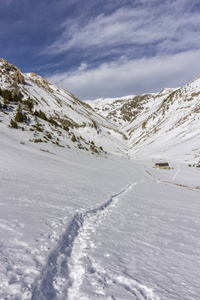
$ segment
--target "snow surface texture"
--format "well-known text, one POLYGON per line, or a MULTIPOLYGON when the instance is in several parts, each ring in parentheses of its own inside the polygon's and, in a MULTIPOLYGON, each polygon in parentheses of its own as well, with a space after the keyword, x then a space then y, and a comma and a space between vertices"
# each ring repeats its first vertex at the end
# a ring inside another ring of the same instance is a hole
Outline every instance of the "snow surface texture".
POLYGON ((200 235, 199 174, 198 169, 175 163, 170 171, 153 169, 153 161, 143 164, 119 158, 113 156, 108 159, 92 156, 84 152, 57 148, 52 149, 55 154, 41 152, 39 148, 21 144, 8 134, 1 134, 0 158, 1 201, 0 218, 1 246, 0 251, 0 299, 46 300, 55 299, 163 299, 198 299, 200 292, 199 282, 200 272, 200 235))

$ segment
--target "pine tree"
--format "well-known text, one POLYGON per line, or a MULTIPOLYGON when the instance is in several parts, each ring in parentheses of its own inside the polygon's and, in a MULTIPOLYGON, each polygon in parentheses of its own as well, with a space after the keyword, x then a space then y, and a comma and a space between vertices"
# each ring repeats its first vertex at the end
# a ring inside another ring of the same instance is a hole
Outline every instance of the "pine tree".
POLYGON ((10 127, 13 128, 18 129, 18 126, 16 122, 15 121, 14 122, 12 118, 10 122, 10 127))
POLYGON ((73 133, 73 135, 71 139, 72 142, 75 142, 76 141, 76 137, 73 133))
POLYGON ((23 122, 25 119, 25 117, 21 110, 21 107, 19 106, 15 117, 15 121, 18 122, 23 122))

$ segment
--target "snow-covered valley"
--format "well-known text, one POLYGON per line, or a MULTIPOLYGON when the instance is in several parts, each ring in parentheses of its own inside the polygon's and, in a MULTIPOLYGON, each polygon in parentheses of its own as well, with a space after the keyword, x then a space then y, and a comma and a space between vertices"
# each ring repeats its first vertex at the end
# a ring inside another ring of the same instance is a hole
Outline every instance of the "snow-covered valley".
POLYGON ((84 152, 54 148, 55 154, 47 153, 16 142, 14 138, 7 139, 2 133, 0 150, 1 160, 1 197, 0 224, 1 236, 0 299, 145 299, 198 299, 199 292, 200 260, 200 209, 199 200, 200 190, 198 169, 189 167, 183 164, 173 164, 171 170, 156 170, 153 163, 127 160, 114 156, 107 159, 89 155, 84 152))
MULTIPOLYGON (((200 160, 199 137, 200 132, 199 121, 198 79, 187 86, 182 100, 180 95, 184 90, 164 90, 157 95, 150 95, 132 100, 122 99, 123 103, 117 102, 118 120, 114 121, 108 109, 103 111, 102 116, 70 94, 33 75, 23 75, 27 85, 17 84, 17 90, 23 95, 21 104, 7 101, 0 96, 0 188, 0 299, 31 300, 86 300, 101 299, 195 300, 199 299, 200 253, 200 168, 194 167, 200 160), (18 129, 10 127, 10 120, 15 118, 18 105, 22 105, 22 113, 27 116, 28 121, 18 122, 18 129), (41 118, 26 108, 24 102, 28 97, 32 98, 35 107, 43 111, 48 118, 41 118), (136 115, 127 122, 127 112, 137 101, 141 101, 136 115), (170 170, 156 169, 154 164, 159 161, 169 161, 170 170), (126 104, 125 113, 120 109, 126 104), (193 93, 193 99, 189 98, 189 94, 193 93), (176 117, 179 121, 176 127, 176 117)), ((0 89, 10 88, 2 73, 0 89)), ((16 70, 10 66, 6 72, 13 74, 16 70)), ((98 103, 100 111, 104 101, 100 100, 98 103)))

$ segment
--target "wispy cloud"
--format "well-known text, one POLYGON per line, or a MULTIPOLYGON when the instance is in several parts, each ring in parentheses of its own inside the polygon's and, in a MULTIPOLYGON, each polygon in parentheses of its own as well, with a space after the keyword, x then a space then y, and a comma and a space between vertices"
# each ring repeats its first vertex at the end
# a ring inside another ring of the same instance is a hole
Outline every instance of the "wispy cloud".
POLYGON ((91 98, 121 96, 128 94, 158 91, 165 87, 175 87, 183 84, 199 74, 198 63, 200 56, 200 42, 199 38, 200 18, 200 10, 195 9, 197 4, 195 0, 169 0, 159 1, 135 0, 131 2, 122 0, 127 5, 114 6, 113 2, 108 2, 106 9, 97 9, 95 14, 87 15, 87 11, 83 15, 70 18, 60 24, 60 35, 47 47, 43 53, 56 56, 71 57, 75 62, 76 69, 68 66, 55 75, 48 78, 82 99, 91 98))
MULTIPOLYGON (((123 48, 128 45, 130 48, 137 45, 147 47, 153 44, 156 50, 173 52, 173 48, 182 50, 187 49, 189 44, 194 45, 195 38, 193 34, 199 28, 200 22, 199 14, 190 14, 191 4, 187 5, 188 1, 164 1, 160 5, 160 1, 153 1, 149 6, 145 0, 143 6, 125 7, 121 7, 109 15, 103 13, 89 19, 87 23, 81 24, 82 20, 77 19, 68 19, 62 26, 64 30, 59 38, 47 48, 47 52, 53 54, 58 54, 63 53, 71 49, 86 51, 92 47, 99 50, 99 54, 103 49, 106 51, 119 47, 121 52, 123 48)), ((196 40, 196 47, 199 47, 199 41, 196 40)))
POLYGON ((101 64, 98 68, 94 69, 81 70, 80 68, 71 73, 72 72, 64 72, 47 78, 51 81, 73 93, 81 99, 92 99, 100 97, 112 97, 123 96, 129 94, 139 94, 147 92, 157 92, 166 87, 176 87, 185 84, 199 74, 199 68, 197 63, 200 59, 200 51, 191 51, 189 52, 183 52, 169 56, 159 56, 148 58, 143 58, 135 60, 128 60, 120 59, 114 62, 101 64))

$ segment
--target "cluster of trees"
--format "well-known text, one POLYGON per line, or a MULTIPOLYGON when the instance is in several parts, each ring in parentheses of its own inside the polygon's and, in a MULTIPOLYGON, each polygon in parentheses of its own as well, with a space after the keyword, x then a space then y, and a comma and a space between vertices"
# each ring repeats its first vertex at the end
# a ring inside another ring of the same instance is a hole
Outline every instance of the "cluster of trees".
POLYGON ((0 87, 0 96, 1 96, 6 100, 12 102, 21 102, 22 100, 20 96, 16 94, 13 95, 11 91, 9 90, 2 90, 0 87))
POLYGON ((35 110, 34 113, 35 116, 40 118, 46 121, 48 119, 45 113, 40 110, 39 111, 35 110))
POLYGON ((13 92, 10 92, 12 91, 6 89, 4 90, 0 88, 0 96, 2 96, 4 100, 4 108, 8 108, 7 107, 8 102, 13 102, 22 103, 22 104, 27 106, 30 111, 32 111, 33 107, 34 107, 33 102, 29 97, 27 100, 22 101, 22 97, 21 97, 17 94, 13 94, 13 92))
MULTIPOLYGON (((4 100, 4 104, 3 108, 7 109, 7 106, 8 102, 15 102, 20 103, 28 108, 31 113, 34 107, 33 101, 29 98, 26 100, 22 101, 22 99, 19 95, 15 94, 14 94, 9 90, 0 88, 0 95, 4 100)), ((25 122, 27 117, 26 118, 26 114, 22 112, 21 106, 19 104, 15 118, 10 120, 10 126, 13 128, 18 128, 17 122, 25 122)), ((35 110, 33 113, 33 115, 50 123, 55 126, 59 126, 59 125, 56 120, 55 121, 52 117, 48 118, 44 112, 40 110, 39 111, 35 110)), ((69 128, 66 126, 63 128, 67 131, 69 131, 69 128)), ((0 101, 0 110, 2 107, 2 105, 0 101)))
POLYGON ((58 126, 58 123, 52 118, 47 118, 46 114, 42 111, 40 109, 39 111, 35 110, 34 115, 41 119, 42 119, 51 123, 52 125, 57 126, 58 126))
POLYGON ((29 100, 25 100, 24 99, 23 104, 26 105, 29 109, 31 112, 34 106, 32 101, 30 100, 32 99, 27 99, 29 100))
MULTIPOLYGON (((17 102, 27 106, 30 111, 31 113, 32 111, 34 106, 33 101, 29 98, 26 100, 22 101, 22 99, 19 95, 15 94, 13 96, 13 93, 9 90, 4 90, 0 88, 0 96, 2 96, 4 100, 4 108, 8 108, 7 107, 8 102, 17 102)), ((58 127, 58 123, 52 118, 47 118, 46 114, 40 110, 39 111, 35 110, 33 114, 39 118, 49 122, 53 125, 58 127)), ((16 122, 23 122, 25 114, 23 114, 21 110, 21 109, 22 108, 18 109, 15 119, 16 122), (22 114, 24 115, 23 116, 22 118, 22 114)), ((12 119, 12 126, 10 127, 17 128, 16 125, 13 127, 14 124, 13 123, 14 121, 12 119)), ((2 108, 2 104, 0 102, 0 109, 2 108)), ((68 130, 67 126, 63 129, 68 130)))
POLYGON ((27 121, 27 117, 25 113, 23 113, 20 106, 19 105, 14 119, 15 120, 11 119, 10 123, 10 127, 12 128, 16 128, 17 130, 18 126, 17 122, 21 122, 19 123, 25 122, 27 121))
MULTIPOLYGON (((27 121, 27 117, 26 113, 23 113, 20 105, 19 104, 14 120, 12 119, 11 118, 10 125, 12 128, 18 128, 18 127, 17 123, 20 122, 20 123, 25 122, 27 121)), ((40 110, 39 111, 35 110, 33 114, 35 116, 46 121, 51 123, 52 124, 56 126, 58 126, 58 124, 55 120, 51 118, 47 118, 46 114, 40 110)), ((25 103, 27 105, 32 101, 27 100, 22 102, 25 103)), ((32 109, 32 107, 30 104, 30 109, 32 109)))

